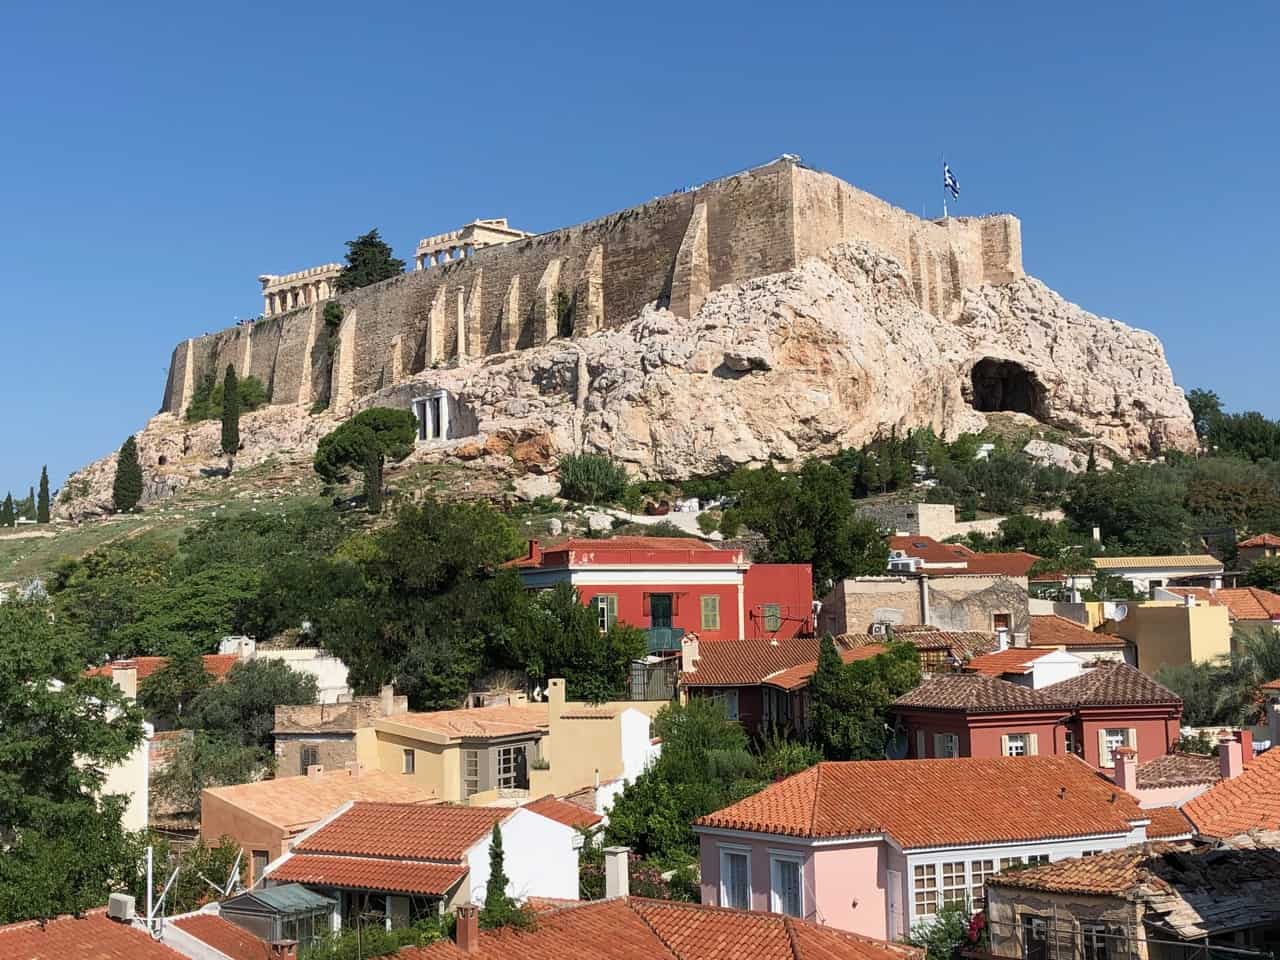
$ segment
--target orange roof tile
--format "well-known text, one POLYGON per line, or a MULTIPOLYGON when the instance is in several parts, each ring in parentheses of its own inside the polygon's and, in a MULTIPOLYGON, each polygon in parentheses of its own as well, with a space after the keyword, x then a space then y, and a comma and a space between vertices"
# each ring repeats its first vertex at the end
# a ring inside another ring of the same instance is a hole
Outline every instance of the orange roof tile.
POLYGON ((1166 588, 1171 593, 1181 596, 1193 596, 1199 601, 1216 606, 1226 606, 1232 619, 1251 621, 1268 621, 1280 618, 1280 595, 1257 587, 1211 589, 1199 587, 1195 588, 1166 588))
MULTIPOLYGON (((789 690, 804 687, 816 669, 820 643, 817 638, 794 637, 787 639, 752 638, 741 640, 701 641, 694 670, 681 675, 681 685, 687 687, 748 686, 766 684, 789 690)), ((881 644, 866 644, 849 649, 837 648, 844 663, 876 656, 886 650, 881 644)))
POLYGON ((375 771, 363 771, 355 777, 345 770, 328 771, 316 776, 293 776, 223 787, 206 788, 204 794, 220 799, 285 830, 295 832, 310 826, 351 800, 390 801, 429 805, 438 799, 433 791, 411 778, 375 771))
POLYGON ((603 817, 578 805, 549 794, 523 805, 526 809, 568 826, 579 829, 587 829, 597 826, 603 821, 603 817))
POLYGON ((903 848, 1033 840, 1127 832, 1133 820, 1145 818, 1134 799, 1097 774, 1077 757, 1040 756, 925 760, 823 762, 724 809, 699 819, 696 826, 806 837, 852 837, 888 833, 903 848))
POLYGON ((923 535, 890 535, 887 540, 890 551, 900 551, 908 556, 918 558, 927 563, 946 564, 955 564, 958 568, 963 566, 968 559, 976 555, 975 551, 962 545, 944 543, 923 535))
POLYGON ((1060 716, 1064 709, 1062 705, 1044 696, 1037 690, 996 677, 973 673, 967 674, 942 674, 927 680, 894 701, 895 708, 940 711, 960 711, 971 714, 1018 712, 1051 712, 1060 716))
POLYGON ((867 938, 826 926, 777 914, 733 910, 697 904, 647 900, 633 897, 567 905, 557 910, 552 904, 540 904, 536 926, 527 932, 507 928, 481 932, 477 949, 466 955, 447 939, 425 947, 402 948, 396 960, 508 960, 513 956, 526 960, 738 960, 747 956, 755 960, 922 960, 923 950, 867 938))
POLYGON ((1274 547, 1280 547, 1280 537, 1270 533, 1259 534, 1241 541, 1237 545, 1238 548, 1274 547))
MULTIPOLYGON (((763 684, 785 690, 796 690, 806 687, 817 668, 817 659, 768 675, 763 681, 763 684)), ((838 651, 841 661, 846 664, 874 657, 886 651, 886 646, 872 644, 838 651)))
POLYGON ((1080 623, 1058 615, 1031 615, 1029 641, 1033 646, 1042 647, 1060 646, 1068 648, 1081 646, 1092 647, 1107 647, 1124 648, 1127 642, 1122 638, 1092 631, 1080 623))
POLYGON ((1140 844, 1085 857, 1063 859, 1049 864, 999 874, 986 882, 991 887, 1029 889, 1049 892, 1094 895, 1119 895, 1128 891, 1137 884, 1143 864, 1154 856, 1182 849, 1190 849, 1190 845, 1176 846, 1170 843, 1157 843, 1147 850, 1140 844))
POLYGON ((1147 828, 1147 837, 1152 840, 1161 840, 1178 839, 1191 836, 1193 829, 1191 824, 1177 806, 1164 806, 1162 807, 1149 808, 1144 811, 1151 821, 1147 828))
POLYGON ((1020 577, 1027 576, 1032 566, 1040 560, 1038 556, 1022 551, 979 553, 969 559, 966 572, 972 575, 1002 575, 1012 577, 1020 577))
POLYGON ((493 827, 514 813, 511 808, 471 807, 452 804, 435 804, 431 805, 359 802, 295 845, 294 849, 300 852, 356 856, 393 857, 437 861, 459 861, 473 844, 491 833, 493 827))
POLYGON ((1010 648, 1005 650, 973 658, 965 667, 966 671, 994 677, 998 677, 1008 674, 1024 675, 1031 672, 1033 662, 1046 655, 1049 651, 1036 648, 1010 648))
POLYGON ((549 708, 545 703, 524 705, 498 705, 474 708, 400 714, 378 719, 374 725, 380 728, 407 727, 424 730, 453 739, 470 738, 487 738, 544 732, 550 727, 549 708))
POLYGON ((102 908, 80 917, 62 917, 44 922, 30 921, 0 926, 0 955, 10 960, 183 960, 182 954, 154 940, 143 930, 109 919, 102 908))
POLYGON ((1280 749, 1273 748, 1260 754, 1234 778, 1223 780, 1186 803, 1182 809, 1201 834, 1214 837, 1225 837, 1255 829, 1270 830, 1280 829, 1280 749))
MULTIPOLYGON (((140 682, 167 666, 169 658, 160 656, 141 656, 133 658, 117 660, 86 670, 84 675, 111 677, 113 668, 124 669, 134 668, 137 673, 136 680, 140 682)), ((228 672, 241 659, 236 655, 203 655, 202 660, 205 671, 218 680, 224 679, 228 672)))
POLYGON ((300 883, 320 886, 430 896, 446 896, 466 876, 468 869, 465 865, 422 862, 417 860, 314 855, 299 852, 285 861, 267 875, 274 881, 300 883))
POLYGON ((1220 760, 1217 756, 1174 752, 1164 755, 1137 766, 1137 785, 1139 789, 1154 789, 1189 786, 1217 782, 1220 778, 1220 760))
POLYGON ((198 913, 171 920, 175 925, 232 960, 274 960, 270 946, 264 941, 243 928, 217 915, 209 913, 198 913))

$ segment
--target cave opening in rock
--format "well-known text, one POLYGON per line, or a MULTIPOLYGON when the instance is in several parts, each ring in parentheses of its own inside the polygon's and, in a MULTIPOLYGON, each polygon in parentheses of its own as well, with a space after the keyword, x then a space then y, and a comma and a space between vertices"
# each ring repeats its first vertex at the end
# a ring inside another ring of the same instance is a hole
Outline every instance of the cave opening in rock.
POLYGON ((972 392, 972 403, 975 409, 982 412, 1010 411, 1027 414, 1043 421, 1045 414, 1045 389, 1036 376, 1016 361, 990 358, 984 358, 974 365, 971 372, 972 392))

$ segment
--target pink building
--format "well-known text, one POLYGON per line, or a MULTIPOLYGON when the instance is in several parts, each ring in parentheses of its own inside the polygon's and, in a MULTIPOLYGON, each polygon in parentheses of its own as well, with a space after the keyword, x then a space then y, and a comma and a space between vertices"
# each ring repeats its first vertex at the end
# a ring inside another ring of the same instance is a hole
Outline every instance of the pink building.
POLYGON ((1186 821, 1160 818, 1155 822, 1133 799, 1077 758, 1040 756, 935 760, 824 762, 696 822, 701 851, 702 903, 775 912, 811 919, 869 937, 896 939, 949 903, 980 908, 986 880, 1006 868, 1092 854, 1151 839, 1190 835, 1186 821))

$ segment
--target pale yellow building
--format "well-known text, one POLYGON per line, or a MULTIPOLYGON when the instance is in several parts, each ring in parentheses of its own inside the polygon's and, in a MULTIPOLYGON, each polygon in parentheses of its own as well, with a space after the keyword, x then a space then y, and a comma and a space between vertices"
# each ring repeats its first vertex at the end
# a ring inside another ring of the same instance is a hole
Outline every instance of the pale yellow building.
POLYGON ((1184 602, 1166 601, 1133 602, 1123 605, 1124 614, 1121 619, 1108 621, 1104 629, 1131 642, 1136 653, 1136 668, 1151 675, 1161 667, 1214 661, 1231 653, 1231 630, 1228 607, 1195 603, 1193 597, 1184 602))

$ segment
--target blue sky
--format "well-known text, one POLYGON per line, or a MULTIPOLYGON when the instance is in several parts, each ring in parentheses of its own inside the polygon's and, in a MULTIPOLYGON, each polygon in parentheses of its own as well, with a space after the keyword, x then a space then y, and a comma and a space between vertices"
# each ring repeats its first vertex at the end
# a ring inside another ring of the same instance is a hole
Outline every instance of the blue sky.
POLYGON ((0 488, 25 492, 46 462, 56 487, 72 469, 113 449, 157 410, 173 345, 261 309, 256 276, 340 259, 344 241, 376 225, 407 261, 418 238, 479 217, 506 216, 519 228, 539 231, 580 221, 789 152, 915 212, 939 213, 938 158, 945 149, 964 191, 957 213, 1013 211, 1022 218, 1026 269, 1084 307, 1158 333, 1181 385, 1216 388, 1229 408, 1280 412, 1268 370, 1277 347, 1276 243, 1280 10, 1273 4, 946 4, 536 3, 432 4, 224 3, 11 4, 0 32, 0 266, 4 304, 0 361, 0 488))

